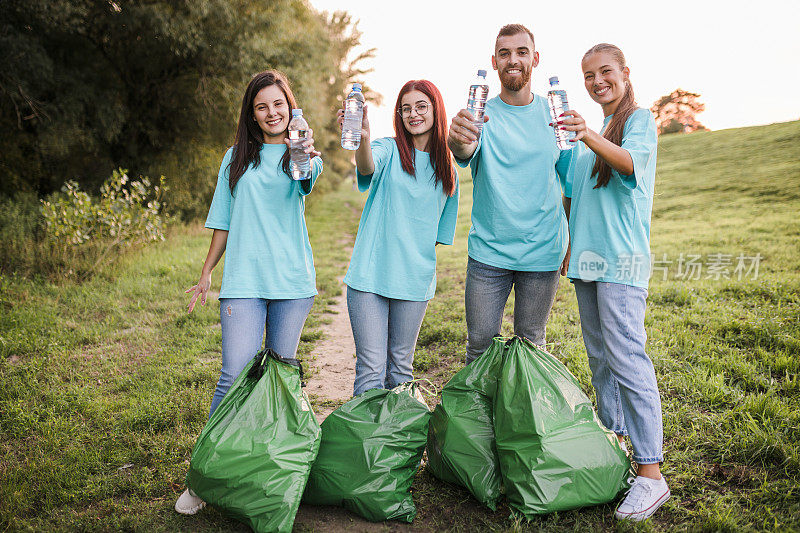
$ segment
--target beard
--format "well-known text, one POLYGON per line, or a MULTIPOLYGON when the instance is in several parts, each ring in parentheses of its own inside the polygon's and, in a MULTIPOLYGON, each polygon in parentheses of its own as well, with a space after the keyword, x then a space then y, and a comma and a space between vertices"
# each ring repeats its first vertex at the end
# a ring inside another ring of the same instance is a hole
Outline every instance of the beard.
POLYGON ((508 90, 516 92, 520 90, 530 81, 531 77, 532 67, 527 68, 523 65, 519 66, 520 72, 520 76, 516 77, 509 76, 504 69, 499 75, 502 86, 508 90))

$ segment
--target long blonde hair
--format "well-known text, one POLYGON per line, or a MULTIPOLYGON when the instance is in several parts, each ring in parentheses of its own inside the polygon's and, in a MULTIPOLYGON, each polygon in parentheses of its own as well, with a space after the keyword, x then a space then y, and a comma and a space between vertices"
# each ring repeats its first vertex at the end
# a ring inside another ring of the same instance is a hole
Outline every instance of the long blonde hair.
MULTIPOLYGON (((630 80, 625 79, 625 91, 611 120, 603 133, 603 137, 615 144, 621 146, 625 124, 627 120, 638 107, 634 100, 634 94, 630 80)), ((602 52, 609 52, 622 70, 626 67, 625 57, 619 47, 608 43, 600 43, 589 49, 584 55, 582 61, 586 60, 591 54, 602 52)), ((606 187, 611 177, 611 167, 605 160, 597 156, 592 171, 592 176, 597 176, 597 183, 594 188, 606 187)))

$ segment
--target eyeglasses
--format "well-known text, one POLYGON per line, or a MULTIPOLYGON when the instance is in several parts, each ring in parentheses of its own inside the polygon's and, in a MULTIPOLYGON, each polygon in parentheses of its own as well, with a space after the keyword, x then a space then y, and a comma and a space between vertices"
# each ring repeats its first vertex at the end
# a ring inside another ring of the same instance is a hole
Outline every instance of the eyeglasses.
MULTIPOLYGON (((426 114, 431 106, 426 103, 416 103, 413 108, 417 115, 421 116, 426 114)), ((398 112, 403 118, 407 118, 411 116, 412 107, 407 105, 401 107, 398 112)))

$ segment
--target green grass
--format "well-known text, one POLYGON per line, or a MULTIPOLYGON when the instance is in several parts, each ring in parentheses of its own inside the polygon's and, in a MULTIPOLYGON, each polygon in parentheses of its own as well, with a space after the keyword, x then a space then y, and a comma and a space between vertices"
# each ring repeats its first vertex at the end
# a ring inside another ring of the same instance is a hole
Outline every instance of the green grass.
MULTIPOLYGON (((507 505, 494 512, 481 508, 466 491, 440 483, 423 470, 412 487, 418 510, 415 526, 430 530, 475 531, 579 531, 603 529, 670 531, 800 530, 800 217, 800 121, 763 127, 662 137, 652 227, 652 251, 674 261, 665 281, 658 274, 651 284, 647 315, 648 349, 657 369, 664 410, 666 461, 663 465, 674 495, 647 525, 617 526, 612 504, 544 516, 529 523, 510 521, 507 505), (679 254, 707 256, 714 253, 762 257, 757 279, 677 279, 679 254)), ((192 446, 203 425, 218 372, 220 336, 216 301, 187 316, 184 289, 194 283, 209 243, 210 233, 197 227, 173 229, 167 240, 124 258, 112 272, 80 285, 0 277, 0 530, 65 531, 245 531, 243 527, 210 509, 191 519, 176 515, 171 508, 181 490, 192 446)), ((463 297, 472 184, 468 172, 462 174, 462 193, 456 245, 439 248, 438 289, 424 321, 415 358, 416 373, 441 386, 462 366, 466 339, 463 297)), ((345 270, 363 196, 345 189, 311 200, 307 216, 321 290, 305 329, 299 353, 311 358, 328 303, 341 291, 336 279, 345 270)), ((578 378, 587 394, 593 396, 573 288, 563 278, 548 326, 548 346, 578 378)))

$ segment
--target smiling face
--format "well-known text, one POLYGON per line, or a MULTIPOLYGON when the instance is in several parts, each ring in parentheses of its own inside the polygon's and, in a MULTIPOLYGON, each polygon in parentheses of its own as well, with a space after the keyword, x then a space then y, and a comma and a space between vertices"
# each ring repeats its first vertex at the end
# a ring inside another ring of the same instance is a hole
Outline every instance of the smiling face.
POLYGON ((263 88, 256 95, 253 101, 253 111, 255 119, 264 135, 264 142, 268 144, 281 144, 286 135, 291 113, 286 96, 279 86, 273 84, 263 88))
POLYGON ((413 136, 416 136, 430 133, 433 127, 435 114, 432 103, 428 97, 420 91, 416 90, 412 90, 402 96, 401 100, 400 111, 405 129, 413 136))
POLYGON ((621 65, 614 55, 609 52, 597 52, 586 56, 582 62, 582 67, 586 89, 592 99, 602 106, 606 116, 614 113, 625 93, 630 69, 621 65))
POLYGON ((518 92, 530 84, 532 69, 538 65, 539 55, 534 49, 534 44, 527 33, 522 32, 511 35, 501 36, 496 39, 495 53, 492 57, 492 66, 498 73, 502 86, 511 91, 518 92))

